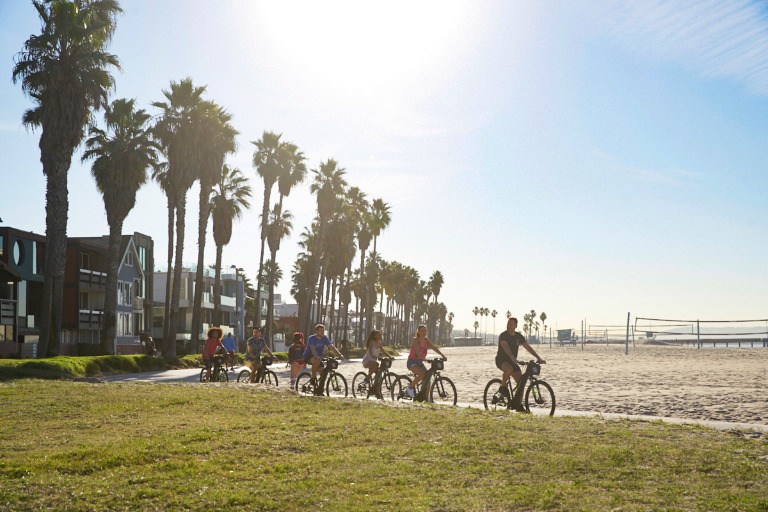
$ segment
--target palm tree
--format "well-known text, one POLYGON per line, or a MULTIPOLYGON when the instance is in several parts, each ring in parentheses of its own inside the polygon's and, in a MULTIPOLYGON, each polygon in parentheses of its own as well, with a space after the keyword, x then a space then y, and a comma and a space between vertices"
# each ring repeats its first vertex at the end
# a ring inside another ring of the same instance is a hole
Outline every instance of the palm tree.
POLYGON ((268 337, 265 338, 269 344, 271 349, 273 347, 272 342, 272 333, 274 328, 273 321, 274 297, 274 288, 278 285, 282 278, 282 272, 278 264, 272 260, 268 260, 264 264, 263 270, 264 274, 263 278, 263 282, 268 288, 270 290, 267 309, 268 309, 267 322, 268 320, 267 328, 269 333, 268 337))
POLYGON ((495 309, 490 313, 493 319, 493 325, 494 337, 496 334, 495 319, 498 313, 495 309))
POLYGON ((120 262, 120 247, 124 220, 135 205, 138 189, 147 182, 147 168, 159 168, 158 159, 159 148, 152 138, 148 124, 150 117, 143 109, 134 110, 134 100, 119 99, 106 107, 104 117, 106 131, 91 125, 85 151, 82 157, 83 161, 93 159, 92 172, 103 198, 109 226, 108 265, 104 310, 104 320, 101 331, 101 344, 105 353, 114 354, 114 342, 116 331, 117 281, 120 262))
MULTIPOLYGON (((198 257, 195 284, 191 331, 191 340, 193 348, 198 345, 201 328, 201 322, 204 270, 204 253, 208 223, 210 217, 212 204, 211 197, 213 185, 221 179, 225 156, 236 149, 235 137, 238 133, 230 124, 232 116, 215 103, 206 101, 203 106, 202 116, 199 123, 200 135, 200 140, 199 144, 200 158, 196 175, 200 183, 198 230, 198 257)), ((220 268, 215 270, 220 274, 220 268)))
POLYGON ((546 336, 546 325, 545 323, 547 318, 547 314, 545 312, 541 312, 541 313, 539 316, 540 320, 541 318, 542 325, 542 329, 544 333, 545 338, 546 336))
POLYGON ((306 178, 307 170, 305 162, 306 158, 296 145, 291 143, 284 143, 281 148, 281 152, 285 165, 278 177, 277 181, 279 196, 279 211, 283 212, 283 201, 284 197, 288 196, 292 190, 306 178))
POLYGON ((223 165, 221 177, 213 191, 211 201, 212 205, 213 235, 216 246, 216 272, 214 288, 214 321, 217 325, 221 325, 221 266, 223 247, 231 241, 233 222, 241 217, 244 209, 250 208, 249 199, 253 193, 247 179, 239 169, 223 165))
POLYGON ((431 275, 429 282, 430 291, 434 297, 434 302, 437 303, 439 294, 444 283, 444 279, 442 273, 438 270, 431 275))
POLYGON ((506 313, 506 316, 508 320, 512 317, 512 315, 511 311, 508 310, 506 313))
MULTIPOLYGON (((291 234, 293 226, 292 221, 293 215, 287 210, 281 213, 279 203, 276 203, 270 213, 267 226, 267 240, 270 251, 270 262, 276 262, 276 254, 280 247, 281 240, 291 234)), ((265 338, 272 348, 274 333, 272 332, 274 300, 274 286, 278 283, 273 280, 267 279, 268 293, 268 303, 267 318, 265 338)))
POLYGON ((166 196, 168 213, 168 219, 167 238, 168 236, 167 251, 166 285, 164 305, 163 328, 163 341, 167 340, 168 336, 170 305, 171 287, 172 281, 170 277, 173 265, 174 247, 174 237, 176 194, 170 179, 169 170, 169 166, 166 161, 154 171, 152 177, 159 185, 166 196))
POLYGON ((82 142, 92 110, 107 106, 108 92, 115 84, 109 68, 120 69, 117 57, 105 51, 115 30, 116 16, 122 12, 117 0, 62 0, 55 2, 34 0, 33 4, 41 21, 41 34, 31 35, 15 58, 12 76, 13 83, 21 81, 22 90, 32 99, 35 105, 24 113, 22 120, 27 127, 41 128, 40 147, 42 165, 46 180, 46 251, 38 353, 44 357, 57 345, 62 322, 63 280, 65 267, 68 209, 67 175, 75 148, 82 142))
POLYGON ((262 178, 264 185, 264 196, 262 208, 260 238, 261 244, 260 248, 259 269, 257 279, 256 302, 257 306, 256 319, 256 324, 261 326, 261 293, 263 272, 264 256, 266 245, 268 215, 272 188, 282 173, 285 162, 285 153, 282 149, 282 144, 280 140, 282 134, 277 134, 268 131, 264 131, 260 140, 250 142, 256 147, 253 155, 252 164, 258 175, 262 178))
MULTIPOLYGON (((371 256, 375 262, 377 255, 377 240, 379 235, 388 227, 391 222, 391 207, 380 198, 376 198, 371 202, 370 217, 370 222, 369 224, 373 238, 373 252, 371 256)), ((369 305, 370 308, 368 314, 369 325, 372 318, 373 307, 369 305)), ((375 282, 378 278, 377 268, 373 267, 375 273, 373 278, 375 282)))
MULTIPOLYGON (((345 169, 341 168, 335 160, 329 159, 320 164, 319 168, 312 170, 314 177, 309 190, 317 196, 319 231, 317 249, 319 253, 318 263, 322 263, 325 250, 325 240, 330 220, 337 207, 338 197, 348 184, 344 177, 346 173, 345 169)), ((321 303, 323 287, 323 280, 321 277, 318 299, 321 303)), ((315 280, 320 277, 320 268, 313 269, 315 280)), ((318 315, 322 315, 322 304, 319 304, 318 315)))
MULTIPOLYGON (((170 90, 162 92, 168 102, 153 102, 153 106, 162 110, 155 129, 161 142, 168 161, 164 190, 169 196, 169 204, 173 204, 176 212, 175 254, 169 312, 164 330, 166 334, 164 354, 171 359, 176 357, 176 336, 178 323, 186 207, 186 194, 196 179, 195 173, 201 162, 200 121, 208 107, 202 99, 205 87, 195 87, 190 77, 177 82, 171 82, 170 90)), ((167 271, 170 279, 171 266, 167 271)))
POLYGON ((485 344, 486 342, 487 328, 487 318, 490 312, 488 308, 482 308, 482 312, 481 315, 486 317, 485 323, 483 343, 485 344))

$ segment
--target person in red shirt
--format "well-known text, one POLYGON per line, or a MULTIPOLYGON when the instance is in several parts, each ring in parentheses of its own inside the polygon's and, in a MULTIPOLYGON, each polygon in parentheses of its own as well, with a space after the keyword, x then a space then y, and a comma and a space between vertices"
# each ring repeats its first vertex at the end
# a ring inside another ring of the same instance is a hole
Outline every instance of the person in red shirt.
POLYGON ((213 364, 213 360, 219 347, 226 354, 226 350, 221 341, 223 332, 221 328, 217 327, 212 327, 208 330, 207 339, 204 344, 202 354, 202 361, 206 368, 206 378, 209 382, 211 378, 211 368, 213 364))

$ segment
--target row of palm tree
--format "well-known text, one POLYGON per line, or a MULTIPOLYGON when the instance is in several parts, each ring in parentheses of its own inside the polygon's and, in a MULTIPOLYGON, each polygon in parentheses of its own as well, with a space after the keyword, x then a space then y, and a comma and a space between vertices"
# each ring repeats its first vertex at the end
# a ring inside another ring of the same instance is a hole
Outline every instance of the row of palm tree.
MULTIPOLYGON (((221 323, 221 263, 223 247, 231 240, 233 223, 249 208, 252 191, 242 171, 226 166, 226 157, 237 149, 231 113, 205 96, 206 86, 196 86, 190 77, 170 84, 163 100, 151 103, 160 111, 154 124, 145 110, 136 108, 134 100, 120 99, 108 104, 108 93, 115 84, 110 69, 119 69, 118 58, 106 51, 121 10, 116 0, 34 0, 41 23, 41 34, 30 36, 15 61, 13 76, 35 103, 23 116, 25 125, 42 129, 40 143, 42 168, 47 178, 45 282, 41 321, 40 353, 49 354, 60 332, 68 202, 66 182, 72 155, 90 127, 83 160, 92 160, 92 172, 103 197, 110 229, 108 276, 102 344, 110 353, 115 333, 119 244, 124 220, 135 205, 136 193, 146 182, 148 169, 167 197, 168 239, 165 319, 163 328, 164 354, 175 358, 188 190, 199 181, 198 256, 192 312, 192 344, 196 345, 201 325, 204 259, 208 222, 213 217, 213 236, 216 247, 213 323, 221 323), (104 129, 92 122, 92 112, 104 108, 104 129)), ((309 332, 311 323, 327 320, 347 332, 351 299, 356 298, 355 312, 369 327, 390 322, 390 335, 401 337, 403 325, 426 317, 434 336, 443 336, 450 324, 438 296, 443 285, 442 274, 436 271, 425 285, 413 269, 381 260, 376 241, 392 220, 390 206, 378 197, 369 202, 363 191, 347 185, 346 171, 330 158, 313 170, 310 191, 317 196, 317 217, 301 236, 300 249, 292 274, 292 293, 298 302, 304 330, 309 332), (352 269, 356 251, 360 251, 359 269, 352 269), (374 319, 378 293, 381 297, 378 318, 374 319), (381 310, 385 293, 388 303, 386 315, 381 310), (341 319, 335 317, 337 311, 344 311, 341 319), (372 253, 365 258, 372 241, 372 253)), ((306 158, 295 144, 282 140, 282 135, 266 131, 254 144, 253 167, 264 184, 254 322, 261 325, 261 290, 268 288, 267 335, 272 336, 274 291, 283 274, 275 260, 282 240, 292 232, 292 214, 283 208, 284 198, 307 177, 306 158), (277 183, 279 200, 271 206, 272 190, 277 183), (271 259, 263 260, 268 246, 271 259)))

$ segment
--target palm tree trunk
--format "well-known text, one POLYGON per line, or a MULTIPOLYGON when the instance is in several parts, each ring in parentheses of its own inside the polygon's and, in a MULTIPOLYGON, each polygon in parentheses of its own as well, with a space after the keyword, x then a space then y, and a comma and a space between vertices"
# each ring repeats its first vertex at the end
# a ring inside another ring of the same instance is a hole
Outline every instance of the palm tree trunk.
MULTIPOLYGON (((222 293, 221 286, 221 263, 223 251, 223 245, 216 245, 216 263, 214 289, 214 307, 213 320, 215 325, 221 326, 221 321, 222 317, 221 310, 221 297, 222 293)), ((236 288, 235 297, 237 303, 237 290, 236 288)))
POLYGON ((260 237, 261 243, 259 265, 259 272, 257 278, 256 303, 256 321, 255 325, 261 326, 261 290, 263 282, 263 268, 267 231, 267 226, 269 211, 269 204, 271 193, 271 183, 268 188, 265 182, 265 192, 262 211, 261 236, 260 237))
MULTIPOLYGON (((170 319, 169 336, 166 342, 166 352, 169 358, 176 359, 176 339, 179 320, 179 308, 181 281, 182 262, 184 243, 185 218, 186 208, 185 203, 186 195, 184 195, 177 204, 176 227, 176 242, 174 272, 170 312, 170 319)), ((192 347, 195 351, 198 347, 192 347)))
POLYGON ((67 173, 70 164, 72 151, 69 151, 67 158, 49 160, 55 163, 49 167, 44 164, 44 170, 47 177, 46 196, 46 252, 44 272, 43 302, 41 312, 40 336, 38 344, 38 357, 45 357, 49 355, 58 353, 61 327, 61 315, 63 299, 63 283, 66 258, 67 224, 68 212, 67 173))
POLYGON ((116 324, 116 312, 118 288, 118 274, 120 262, 120 249, 123 220, 115 220, 110 226, 108 245, 107 270, 107 278, 104 303, 104 311, 103 322, 101 326, 101 344, 103 351, 107 354, 115 354, 116 324))
POLYGON ((210 200, 212 185, 208 180, 201 179, 199 198, 198 241, 198 250, 197 267, 195 281, 194 299, 192 315, 191 338, 192 347, 199 345, 202 320, 202 300, 204 285, 204 271, 205 267, 204 258, 204 254, 208 221, 210 216, 210 200))
POLYGON ((174 249, 174 236, 175 208, 171 196, 168 196, 168 249, 167 258, 166 281, 166 288, 164 302, 163 343, 168 340, 170 325, 170 318, 171 290, 174 249))

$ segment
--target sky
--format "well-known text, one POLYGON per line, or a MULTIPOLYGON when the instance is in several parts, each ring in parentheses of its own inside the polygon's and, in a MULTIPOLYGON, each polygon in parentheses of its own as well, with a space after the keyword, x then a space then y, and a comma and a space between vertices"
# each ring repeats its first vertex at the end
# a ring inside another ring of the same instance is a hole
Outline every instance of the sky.
MULTIPOLYGON (((347 183, 390 205, 392 222, 377 240, 380 257, 414 267, 425 281, 438 269, 445 278, 439 298, 455 316, 454 327, 472 332, 475 306, 498 311, 498 318, 480 318, 482 331, 502 332, 507 311, 520 318, 531 309, 547 312, 547 324, 561 329, 592 325, 623 325, 631 317, 715 320, 768 318, 768 226, 768 11, 762 2, 720 0, 616 1, 286 1, 124 0, 110 51, 121 59, 111 99, 128 97, 151 113, 171 82, 190 77, 233 116, 239 150, 226 161, 252 179, 253 207, 234 228, 232 241, 224 250, 224 266, 237 265, 253 278, 259 261, 259 221, 264 189, 251 164, 255 141, 267 130, 283 134, 305 153, 310 170, 332 157, 346 170, 347 183)), ((0 217, 4 226, 45 233, 45 185, 38 146, 40 132, 25 129, 20 118, 31 102, 11 79, 14 59, 28 37, 41 29, 30 1, 0 0, 0 119, 0 217)), ((92 236, 109 232, 102 200, 78 149, 69 172, 69 236, 92 236)), ((151 182, 141 189, 123 231, 148 233, 155 241, 157 267, 165 267, 167 209, 160 187, 151 182)), ((283 243, 277 259, 285 277, 278 289, 286 303, 300 234, 311 222, 317 208, 307 181, 284 201, 294 216, 294 233, 283 243)), ((184 262, 196 262, 197 188, 189 196, 184 262)), ((210 229, 205 262, 214 263, 215 249, 210 229)))

